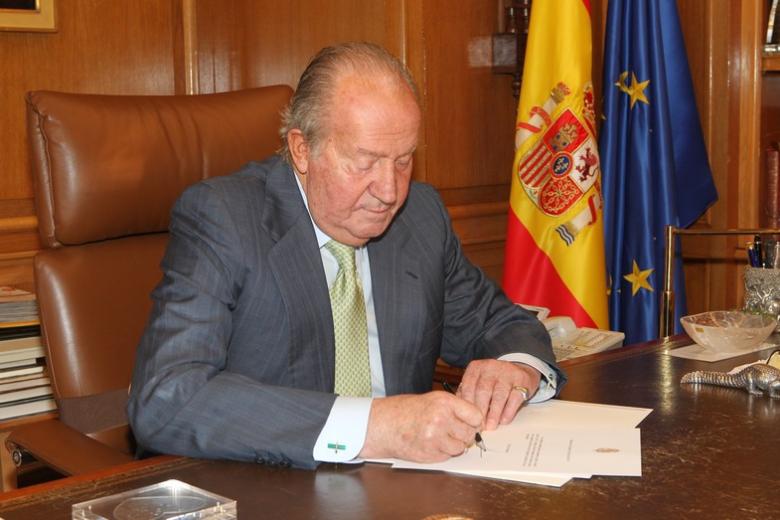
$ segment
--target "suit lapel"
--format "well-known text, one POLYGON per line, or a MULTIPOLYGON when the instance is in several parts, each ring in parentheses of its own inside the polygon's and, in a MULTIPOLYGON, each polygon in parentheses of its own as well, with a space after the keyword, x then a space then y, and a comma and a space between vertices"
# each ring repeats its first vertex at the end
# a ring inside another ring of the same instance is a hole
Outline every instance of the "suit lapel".
POLYGON ((421 287, 421 276, 419 263, 414 252, 409 229, 401 218, 396 218, 386 233, 380 239, 370 242, 368 246, 371 269, 373 297, 378 329, 386 391, 387 395, 394 395, 408 389, 409 368, 414 361, 413 357, 418 350, 419 339, 422 335, 422 306, 424 300, 421 287))
POLYGON ((329 392, 333 392, 334 380, 334 340, 329 297, 324 270, 314 231, 290 167, 281 160, 268 174, 262 224, 276 242, 267 256, 290 322, 290 371, 296 387, 329 392))

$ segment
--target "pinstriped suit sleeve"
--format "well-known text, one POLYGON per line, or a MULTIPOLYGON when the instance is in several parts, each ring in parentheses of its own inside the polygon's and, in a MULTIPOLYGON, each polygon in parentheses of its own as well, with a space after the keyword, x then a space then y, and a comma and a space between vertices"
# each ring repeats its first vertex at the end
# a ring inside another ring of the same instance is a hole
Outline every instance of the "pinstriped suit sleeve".
POLYGON ((432 237, 440 237, 441 242, 434 248, 429 244, 426 250, 441 248, 444 261, 444 298, 441 357, 451 365, 464 367, 473 359, 497 358, 505 354, 523 352, 531 355, 550 365, 557 372, 559 392, 567 378, 556 365, 549 336, 544 327, 535 316, 510 301, 499 287, 465 257, 458 237, 454 234, 449 216, 445 207, 434 188, 423 184, 417 184, 414 196, 419 198, 413 220, 431 229, 421 231, 429 242, 432 237))

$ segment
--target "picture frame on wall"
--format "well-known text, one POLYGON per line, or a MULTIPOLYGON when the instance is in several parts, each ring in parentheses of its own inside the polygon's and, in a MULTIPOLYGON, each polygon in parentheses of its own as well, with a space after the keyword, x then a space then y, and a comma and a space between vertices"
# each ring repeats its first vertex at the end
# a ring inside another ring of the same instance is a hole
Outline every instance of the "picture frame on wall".
POLYGON ((0 31, 49 32, 57 32, 55 0, 0 0, 0 31))

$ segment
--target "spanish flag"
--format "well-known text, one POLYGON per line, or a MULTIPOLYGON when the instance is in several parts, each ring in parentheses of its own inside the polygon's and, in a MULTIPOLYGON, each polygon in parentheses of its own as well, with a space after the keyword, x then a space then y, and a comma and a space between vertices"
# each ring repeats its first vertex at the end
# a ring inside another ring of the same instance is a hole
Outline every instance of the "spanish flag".
POLYGON ((506 293, 514 302, 548 307, 553 315, 568 315, 580 326, 608 329, 606 272, 605 267, 600 164, 595 133, 594 93, 591 78, 592 51, 590 0, 559 0, 533 2, 517 119, 503 285, 506 293))

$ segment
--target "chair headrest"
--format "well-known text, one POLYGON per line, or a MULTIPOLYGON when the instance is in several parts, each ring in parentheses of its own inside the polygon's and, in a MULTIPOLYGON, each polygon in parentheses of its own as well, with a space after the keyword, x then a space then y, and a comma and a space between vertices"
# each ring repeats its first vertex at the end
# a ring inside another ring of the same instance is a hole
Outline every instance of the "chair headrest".
POLYGON ((289 86, 272 86, 225 93, 191 96, 128 96, 72 94, 43 91, 30 92, 27 96, 28 129, 36 204, 41 240, 44 247, 81 244, 112 238, 167 230, 170 210, 175 200, 186 187, 202 179, 234 172, 248 161, 262 159, 272 154, 279 146, 280 113, 293 92, 289 86))

